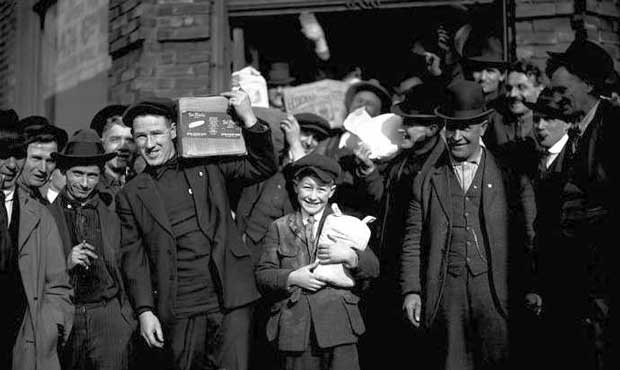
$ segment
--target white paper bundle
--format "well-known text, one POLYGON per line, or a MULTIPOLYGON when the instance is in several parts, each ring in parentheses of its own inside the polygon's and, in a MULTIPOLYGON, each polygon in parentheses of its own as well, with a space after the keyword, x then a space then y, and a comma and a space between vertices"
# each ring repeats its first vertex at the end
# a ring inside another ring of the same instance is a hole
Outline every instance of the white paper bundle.
POLYGON ((400 144, 402 140, 402 134, 398 132, 402 125, 402 117, 391 113, 384 114, 371 118, 362 106, 348 115, 343 124, 346 130, 357 137, 360 140, 355 140, 355 138, 346 138, 344 142, 346 146, 353 150, 360 141, 369 147, 371 153, 369 159, 387 159, 395 156, 398 152, 400 144))
POLYGON ((258 70, 250 66, 248 66, 240 70, 232 73, 233 81, 233 85, 238 84, 249 96, 252 107, 259 107, 268 108, 269 106, 267 84, 265 79, 258 70))

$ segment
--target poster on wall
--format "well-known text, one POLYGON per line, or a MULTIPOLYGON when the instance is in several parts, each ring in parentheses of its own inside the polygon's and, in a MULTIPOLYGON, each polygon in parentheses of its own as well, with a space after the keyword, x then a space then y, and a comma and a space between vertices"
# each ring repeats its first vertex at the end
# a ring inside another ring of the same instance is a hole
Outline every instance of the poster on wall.
POLYGON ((332 128, 341 127, 346 113, 344 103, 344 99, 346 91, 350 85, 345 82, 334 80, 323 80, 316 82, 283 89, 284 98, 284 104, 286 111, 293 114, 302 113, 314 113, 326 119, 332 128))
POLYGON ((57 4, 56 37, 56 48, 55 79, 54 89, 56 93, 64 91, 109 69, 111 64, 108 48, 108 34, 109 26, 108 22, 109 0, 59 0, 57 4))

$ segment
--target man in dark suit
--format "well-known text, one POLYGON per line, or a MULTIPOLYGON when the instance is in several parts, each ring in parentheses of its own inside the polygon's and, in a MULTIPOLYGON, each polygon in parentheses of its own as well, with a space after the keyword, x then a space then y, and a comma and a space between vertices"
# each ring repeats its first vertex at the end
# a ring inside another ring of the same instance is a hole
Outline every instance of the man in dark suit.
POLYGON ((589 344, 584 346, 577 345, 575 350, 586 355, 585 363, 577 366, 585 369, 610 367, 605 361, 610 352, 609 346, 611 340, 607 325, 611 316, 612 276, 612 244, 608 243, 615 238, 613 217, 617 216, 617 203, 613 201, 617 187, 618 173, 615 161, 620 110, 608 101, 600 98, 606 87, 605 81, 613 72, 613 61, 604 49, 593 42, 578 39, 571 44, 564 53, 549 53, 551 57, 546 71, 551 80, 550 88, 565 100, 567 113, 582 117, 570 128, 567 146, 567 178, 562 187, 560 213, 561 234, 565 241, 565 248, 581 258, 580 268, 572 273, 580 276, 578 284, 573 288, 571 305, 579 322, 585 329, 589 344))
POLYGON ((75 293, 74 302, 76 310, 73 329, 62 357, 63 369, 99 369, 124 370, 129 368, 130 343, 136 324, 131 307, 127 299, 120 270, 119 256, 120 250, 120 223, 117 215, 109 209, 100 196, 97 186, 103 175, 104 163, 114 157, 115 153, 106 154, 95 130, 85 129, 77 132, 69 141, 63 153, 53 153, 52 157, 67 180, 66 186, 49 208, 58 226, 63 245, 64 255, 75 293))
POLYGON ((421 325, 429 331, 432 346, 436 351, 429 360, 439 369, 492 369, 505 368, 509 362, 509 321, 514 298, 522 302, 523 296, 517 289, 517 282, 526 284, 516 272, 526 270, 524 255, 534 234, 531 228, 534 213, 533 192, 529 181, 510 174, 481 144, 480 138, 484 133, 490 111, 485 108, 483 93, 479 85, 469 81, 456 81, 447 88, 448 98, 446 104, 436 110, 436 114, 445 120, 448 149, 425 175, 415 180, 406 225, 406 231, 401 260, 401 281, 406 315, 415 326, 421 325))
POLYGON ((178 158, 175 147, 176 129, 176 115, 171 101, 152 101, 135 104, 124 113, 123 121, 130 127, 140 154, 148 165, 147 169, 127 184, 117 195, 117 211, 121 219, 122 231, 122 266, 130 299, 139 317, 140 331, 148 346, 163 350, 163 357, 157 365, 175 369, 246 369, 250 337, 250 304, 259 297, 255 282, 250 254, 232 220, 227 191, 227 181, 242 181, 247 184, 264 179, 275 172, 276 166, 268 127, 256 119, 246 93, 239 90, 222 94, 228 98, 234 115, 243 126, 243 133, 248 153, 247 157, 215 160, 190 161, 178 158))

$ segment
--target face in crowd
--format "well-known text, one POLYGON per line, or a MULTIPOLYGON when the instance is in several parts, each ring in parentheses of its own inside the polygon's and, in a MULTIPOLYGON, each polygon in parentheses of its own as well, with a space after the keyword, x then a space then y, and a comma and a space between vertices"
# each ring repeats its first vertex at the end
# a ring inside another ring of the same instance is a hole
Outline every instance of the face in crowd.
POLYGON ((403 125, 398 131, 402 136, 402 140, 399 145, 401 149, 409 149, 420 146, 433 136, 434 136, 438 129, 438 124, 429 124, 426 122, 421 122, 414 118, 408 117, 403 119, 403 125))
POLYGON ((304 153, 308 154, 314 150, 318 145, 320 141, 320 137, 313 132, 313 131, 301 129, 300 132, 300 140, 304 153))
POLYGON ((551 77, 550 87, 554 93, 558 93, 567 104, 567 114, 585 114, 588 106, 588 102, 591 100, 592 86, 575 75, 571 74, 564 66, 560 66, 553 73, 551 77))
POLYGON ((269 86, 268 91, 268 97, 270 106, 274 108, 281 109, 284 107, 283 91, 286 86, 280 85, 275 85, 273 86, 269 86))
POLYGON ((37 141, 29 144, 27 148, 27 154, 20 180, 26 185, 38 188, 44 185, 49 179, 52 173, 56 167, 56 163, 51 154, 57 151, 57 145, 56 141, 42 142, 37 141))
POLYGON ((176 155, 176 151, 173 140, 176 138, 176 124, 165 117, 161 116, 148 114, 139 116, 134 119, 133 126, 133 136, 139 153, 149 166, 158 166, 165 163, 176 155))
POLYGON ((352 112, 361 107, 365 107, 368 114, 372 117, 378 116, 381 112, 382 104, 381 99, 374 92, 368 91, 363 90, 356 93, 353 98, 348 112, 352 112))
POLYGON ((477 123, 464 122, 466 123, 449 122, 446 127, 446 140, 453 159, 459 161, 472 160, 477 154, 480 149, 480 143, 487 126, 487 120, 477 123))
POLYGON ((128 166, 132 164, 134 157, 136 148, 133 137, 131 133, 131 129, 123 124, 120 117, 114 117, 111 122, 107 124, 102 133, 102 143, 106 153, 117 153, 117 156, 106 163, 106 166, 118 173, 124 172, 128 166))
POLYGON ((8 190, 12 189, 15 185, 16 181, 20 174, 22 170, 24 164, 25 158, 23 153, 11 152, 5 152, 4 150, 0 150, 0 184, 1 190, 8 190))
POLYGON ((325 183, 316 177, 311 175, 301 177, 294 182, 294 188, 297 195, 297 199, 300 206, 305 213, 310 216, 314 216, 323 210, 326 206, 329 200, 334 193, 336 186, 332 183, 325 183))
POLYGON ((80 201, 85 201, 90 197, 99 181, 101 172, 101 168, 96 165, 90 165, 86 166, 75 166, 67 169, 65 173, 66 181, 66 191, 71 198, 80 201))
POLYGON ((473 77, 476 82, 479 83, 483 90, 484 94, 489 94, 498 91, 501 83, 506 78, 503 72, 496 68, 487 68, 480 71, 473 72, 473 77))
POLYGON ((544 86, 536 81, 536 76, 531 75, 529 76, 524 73, 517 71, 511 71, 508 75, 506 83, 506 94, 510 111, 516 115, 522 115, 528 112, 529 108, 523 102, 535 102, 543 87, 544 86))
POLYGON ((536 137, 539 144, 546 149, 550 148, 560 140, 567 132, 571 124, 559 119, 535 113, 534 116, 534 125, 536 137))

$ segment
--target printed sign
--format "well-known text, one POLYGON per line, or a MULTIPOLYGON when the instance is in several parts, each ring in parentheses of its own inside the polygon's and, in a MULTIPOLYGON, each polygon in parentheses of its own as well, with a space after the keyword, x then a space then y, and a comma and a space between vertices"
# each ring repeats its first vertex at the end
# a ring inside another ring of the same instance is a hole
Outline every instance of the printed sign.
POLYGON ((326 119, 332 128, 341 127, 345 116, 345 109, 344 102, 345 94, 350 85, 345 82, 333 80, 323 80, 316 82, 283 89, 285 110, 293 114, 302 113, 314 113, 326 119))

